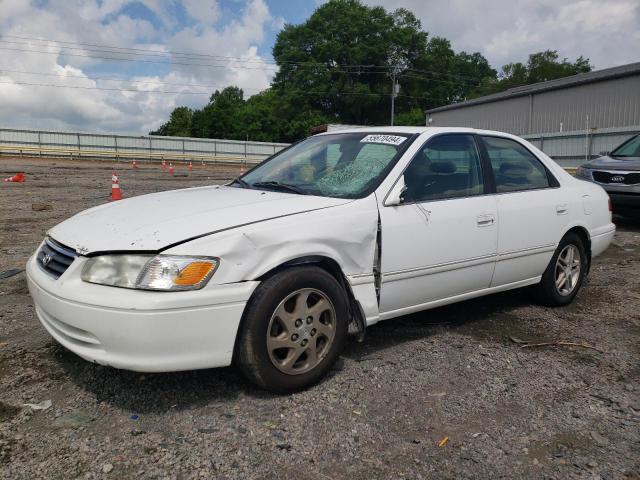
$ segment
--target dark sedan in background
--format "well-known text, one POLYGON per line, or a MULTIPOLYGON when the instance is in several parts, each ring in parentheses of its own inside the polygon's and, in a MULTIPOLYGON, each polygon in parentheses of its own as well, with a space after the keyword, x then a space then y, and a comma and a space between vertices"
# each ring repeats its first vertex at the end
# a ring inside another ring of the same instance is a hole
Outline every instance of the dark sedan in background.
POLYGON ((607 155, 595 159, 577 168, 576 176, 583 179, 599 184, 606 190, 612 201, 614 212, 624 215, 640 216, 640 134, 628 140, 607 155))

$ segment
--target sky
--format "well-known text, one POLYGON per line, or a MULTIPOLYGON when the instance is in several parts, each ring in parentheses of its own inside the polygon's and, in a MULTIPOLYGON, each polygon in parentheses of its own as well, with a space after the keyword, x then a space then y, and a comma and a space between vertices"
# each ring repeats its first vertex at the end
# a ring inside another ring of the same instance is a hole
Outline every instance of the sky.
MULTIPOLYGON (((299 24, 309 17, 321 0, 0 0, 0 127, 145 134, 161 125, 176 106, 202 107, 213 91, 232 84, 243 88, 247 97, 267 88, 276 70, 271 53, 276 36, 285 24, 299 24)), ((413 11, 430 34, 448 37, 456 51, 481 52, 496 69, 508 62, 525 61, 530 53, 548 49, 558 49, 561 56, 572 60, 583 54, 598 69, 640 61, 640 0, 362 0, 369 5, 381 5, 390 10, 402 7, 413 11)))

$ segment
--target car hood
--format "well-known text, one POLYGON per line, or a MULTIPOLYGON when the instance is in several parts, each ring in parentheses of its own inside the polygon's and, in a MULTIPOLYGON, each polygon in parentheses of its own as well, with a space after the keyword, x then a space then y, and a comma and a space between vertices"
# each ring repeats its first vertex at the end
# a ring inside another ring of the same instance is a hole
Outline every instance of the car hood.
POLYGON ((235 227, 348 203, 350 200, 220 186, 211 186, 163 192, 135 197, 95 207, 82 212, 57 225, 48 232, 52 238, 84 255, 101 252, 130 251, 142 251, 155 252, 188 240, 235 227))
POLYGON ((602 156, 584 164, 584 168, 597 169, 632 171, 640 170, 640 158, 627 158, 623 159, 619 158, 615 158, 608 156, 602 156))

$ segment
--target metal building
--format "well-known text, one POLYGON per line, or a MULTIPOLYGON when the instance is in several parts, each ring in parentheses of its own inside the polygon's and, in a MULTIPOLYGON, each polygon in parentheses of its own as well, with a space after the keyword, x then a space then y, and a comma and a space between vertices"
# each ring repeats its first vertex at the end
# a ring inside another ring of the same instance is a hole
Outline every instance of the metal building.
POLYGON ((640 62, 515 88, 498 93, 434 109, 427 111, 427 124, 433 126, 464 126, 502 131, 519 135, 537 135, 549 133, 627 127, 640 127, 640 62))

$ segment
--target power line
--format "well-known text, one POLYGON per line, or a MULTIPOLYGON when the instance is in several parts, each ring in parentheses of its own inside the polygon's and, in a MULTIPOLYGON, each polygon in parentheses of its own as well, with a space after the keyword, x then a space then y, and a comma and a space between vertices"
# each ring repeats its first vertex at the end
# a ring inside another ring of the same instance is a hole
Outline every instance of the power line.
MULTIPOLYGON (((78 42, 74 42, 49 39, 50 40, 34 37, 30 37, 11 35, 5 35, 3 37, 20 39, 43 42, 44 43, 52 43, 76 45, 102 48, 124 50, 129 51, 144 52, 154 54, 171 55, 190 56, 195 57, 218 58, 236 60, 243 60, 261 63, 274 63, 270 62, 263 62, 262 60, 248 59, 244 57, 204 54, 189 52, 179 52, 168 50, 164 51, 160 50, 147 49, 113 46, 78 42)), ((28 45, 28 43, 22 43, 20 44, 28 45)))
MULTIPOLYGON (((140 53, 128 53, 131 52, 145 52, 152 56, 169 57, 174 55, 187 57, 184 59, 197 59, 197 57, 227 60, 231 62, 252 63, 256 63, 273 68, 277 68, 278 64, 255 59, 248 59, 243 57, 225 56, 195 53, 177 52, 168 50, 164 52, 156 50, 102 45, 96 44, 55 40, 48 40, 34 37, 30 37, 10 35, 3 35, 5 37, 37 41, 44 43, 53 43, 84 46, 97 47, 101 50, 87 50, 99 53, 108 53, 134 56, 136 55, 140 56, 140 53), (110 51, 105 49, 124 50, 122 51, 110 51)), ((480 77, 423 69, 409 68, 405 70, 432 75, 446 76, 463 79, 465 78, 477 81, 482 81, 480 77)), ((380 65, 366 64, 343 65, 335 64, 334 68, 382 69, 385 71, 379 73, 387 73, 388 67, 380 65)), ((279 63, 283 65, 300 66, 313 66, 332 67, 325 63, 311 62, 294 62, 282 61, 279 63)), ((18 42, 13 42, 0 39, 1 42, 18 45, 30 46, 30 43, 18 42)), ((78 50, 87 51, 86 48, 69 47, 62 45, 57 45, 61 48, 71 50, 78 50)), ((40 53, 59 54, 54 52, 42 52, 34 50, 26 50, 36 53, 40 53)), ((189 64, 187 65, 205 66, 209 66, 210 64, 205 65, 195 64, 189 64)), ((139 61, 132 59, 117 59, 118 60, 139 61)), ((180 64, 175 62, 157 62, 160 63, 171 63, 180 64)), ((78 56, 73 54, 62 54, 70 56, 78 56)), ((116 59, 109 57, 108 59, 116 59)))
MULTIPOLYGON (((88 90, 114 91, 140 93, 165 94, 182 94, 205 95, 210 95, 209 92, 170 91, 160 90, 143 90, 118 88, 100 87, 78 86, 50 84, 43 83, 21 82, 16 82, 0 81, 0 84, 4 84, 26 86, 61 88, 88 90)), ((325 95, 329 96, 344 95, 367 96, 372 96, 387 97, 386 93, 347 92, 341 91, 333 92, 319 91, 307 91, 303 92, 296 92, 296 94, 304 96, 309 95, 325 95)), ((423 96, 412 96, 399 94, 398 97, 421 99, 426 98, 423 96)))
MULTIPOLYGON (((195 66, 209 68, 248 69, 249 70, 265 70, 264 68, 256 67, 249 67, 237 65, 227 66, 229 65, 220 65, 177 62, 163 62, 155 60, 124 58, 106 57, 94 55, 69 54, 65 53, 12 48, 0 46, 0 50, 18 51, 25 53, 34 53, 59 56, 61 55, 86 58, 112 60, 113 61, 139 62, 155 64, 177 65, 188 66, 195 66)), ((327 73, 363 74, 386 74, 386 72, 364 71, 348 71, 335 69, 331 69, 327 73)), ((416 78, 431 82, 445 83, 449 84, 451 81, 440 80, 408 74, 400 74, 399 77, 416 78)), ((475 82, 467 84, 469 86, 476 86, 480 83, 475 82)))
POLYGON ((11 82, 5 81, 0 81, 0 84, 5 84, 27 86, 49 87, 58 88, 78 89, 87 90, 117 91, 120 92, 146 93, 169 94, 182 94, 205 95, 210 95, 210 92, 173 91, 155 90, 148 90, 130 89, 120 88, 98 87, 82 86, 62 85, 41 83, 23 82, 19 82, 15 81, 11 82))
POLYGON ((133 57, 152 57, 171 58, 175 56, 182 57, 186 60, 202 60, 202 57, 214 59, 216 61, 230 61, 242 63, 256 63, 270 65, 276 67, 277 65, 272 62, 267 62, 262 60, 239 57, 233 57, 198 54, 192 54, 172 53, 148 50, 136 49, 121 47, 89 48, 82 46, 83 44, 76 44, 77 46, 72 46, 62 45, 52 41, 42 41, 43 45, 34 45, 30 42, 19 42, 8 40, 0 39, 0 42, 12 45, 30 47, 42 47, 55 46, 61 49, 67 50, 98 53, 103 54, 127 55, 133 57), (145 51, 149 53, 139 53, 139 50, 145 51))
MULTIPOLYGON (((145 84, 171 86, 205 88, 215 89, 227 87, 229 85, 211 84, 197 84, 187 83, 165 82, 157 82, 153 80, 129 80, 121 78, 105 77, 88 77, 77 75, 61 74, 15 70, 0 67, 0 72, 13 73, 23 75, 29 75, 55 77, 69 79, 74 79, 92 81, 96 80, 109 81, 114 81, 133 84, 145 84)), ((407 74, 397 76, 403 78, 416 78, 424 80, 423 77, 407 74)), ((430 79, 429 82, 445 83, 449 84, 450 82, 434 79, 430 79)), ((245 90, 262 91, 262 89, 242 88, 245 90)))
MULTIPOLYGON (((109 81, 115 81, 133 84, 142 84, 163 85, 185 87, 218 88, 224 88, 230 85, 202 84, 179 83, 171 82, 157 82, 153 80, 141 81, 143 80, 129 80, 121 78, 105 77, 88 77, 77 75, 57 74, 53 73, 37 72, 24 71, 7 69, 0 67, 0 72, 42 76, 74 79, 92 81, 96 80, 109 81)), ((246 88, 242 88, 245 90, 261 91, 264 89, 246 88)))
MULTIPOLYGON (((16 51, 26 53, 34 53, 61 56, 67 56, 85 58, 99 59, 116 61, 139 62, 156 64, 177 65, 203 67, 214 68, 230 68, 228 65, 223 65, 205 64, 185 62, 173 62, 175 61, 164 62, 156 60, 111 57, 96 55, 88 55, 54 52, 26 49, 22 49, 0 46, 0 50, 16 51)), ((231 68, 239 68, 253 70, 265 70, 265 68, 258 67, 232 66, 231 68)))

